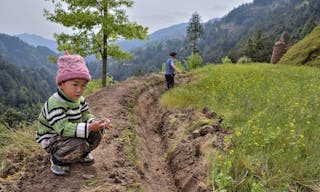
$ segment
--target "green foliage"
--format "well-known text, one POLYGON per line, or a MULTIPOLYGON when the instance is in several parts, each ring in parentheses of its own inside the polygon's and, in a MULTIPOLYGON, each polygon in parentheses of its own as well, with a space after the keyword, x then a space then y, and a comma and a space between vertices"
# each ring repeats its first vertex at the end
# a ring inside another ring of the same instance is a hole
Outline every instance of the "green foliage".
MULTIPOLYGON (((86 89, 85 88, 84 96, 88 96, 89 95, 92 93, 93 93, 99 89, 103 88, 101 86, 102 79, 101 81, 101 79, 99 80, 93 80, 89 82, 86 89)), ((112 83, 113 82, 113 78, 108 76, 107 81, 106 79, 106 84, 108 85, 112 83)))
POLYGON ((98 181, 95 179, 88 179, 84 181, 82 185, 84 188, 87 188, 96 184, 97 184, 98 181))
POLYGON ((309 34, 302 40, 297 43, 291 47, 278 63, 281 64, 299 65, 314 66, 320 67, 320 25, 317 27, 309 34))
POLYGON ((0 143, 0 148, 7 145, 11 143, 11 140, 6 138, 8 138, 8 136, 9 132, 10 134, 10 130, 6 128, 3 124, 0 124, 0 138, 1 136, 0 143))
POLYGON ((23 113, 19 112, 12 108, 9 108, 4 114, 0 116, 0 123, 5 124, 7 128, 11 129, 15 129, 20 128, 24 125, 27 119, 25 115, 23 113))
POLYGON ((267 44, 268 46, 269 41, 266 36, 261 29, 258 29, 251 37, 250 36, 243 54, 247 55, 250 58, 255 62, 264 62, 270 60, 270 56, 271 50, 268 48, 267 44))
POLYGON ((221 61, 222 64, 228 64, 232 63, 231 59, 227 56, 226 56, 222 58, 221 61))
POLYGON ((218 113, 224 115, 223 127, 232 129, 234 133, 224 138, 224 147, 211 155, 211 173, 210 181, 217 191, 286 191, 293 189, 300 189, 297 191, 315 191, 318 185, 320 171, 318 162, 320 155, 318 148, 320 144, 320 134, 319 130, 320 118, 320 101, 318 96, 320 91, 318 84, 320 80, 320 72, 318 68, 302 67, 283 65, 257 64, 244 65, 220 65, 208 66, 199 70, 202 75, 198 82, 178 88, 163 95, 160 102, 165 105, 177 108, 187 108, 192 107, 199 110, 206 106, 218 113))
POLYGON ((239 58, 237 62, 239 64, 241 64, 252 63, 252 59, 246 56, 243 56, 239 58))
POLYGON ((316 27, 317 27, 317 23, 313 17, 310 17, 304 26, 300 34, 300 39, 302 39, 307 35, 316 27))
POLYGON ((45 10, 45 15, 47 19, 53 22, 58 23, 73 30, 73 34, 69 35, 64 33, 58 34, 54 34, 58 44, 58 51, 68 50, 71 52, 75 52, 83 56, 94 54, 98 58, 102 58, 102 86, 105 87, 106 85, 108 56, 109 56, 117 60, 122 60, 133 59, 132 55, 121 50, 119 46, 114 43, 120 38, 127 39, 145 39, 147 34, 147 29, 134 22, 129 22, 127 15, 125 13, 125 8, 131 8, 134 2, 130 0, 124 0, 120 1, 114 0, 88 1, 69 0, 67 1, 61 0, 59 1, 52 1, 55 5, 54 13, 51 13, 47 10, 45 10), (67 6, 62 6, 61 2, 62 2, 67 6))
POLYGON ((190 70, 198 68, 202 66, 203 62, 202 57, 197 53, 195 54, 193 54, 189 56, 185 62, 185 63, 187 70, 190 70))
POLYGON ((182 64, 179 60, 175 60, 175 63, 176 67, 179 71, 183 71, 184 69, 183 65, 182 64))
POLYGON ((163 63, 161 67, 161 72, 165 72, 166 68, 166 63, 163 63))

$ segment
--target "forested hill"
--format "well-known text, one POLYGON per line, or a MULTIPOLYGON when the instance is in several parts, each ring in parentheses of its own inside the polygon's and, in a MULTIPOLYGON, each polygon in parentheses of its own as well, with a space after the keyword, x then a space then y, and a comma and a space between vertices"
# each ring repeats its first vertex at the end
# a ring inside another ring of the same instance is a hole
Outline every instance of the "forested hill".
MULTIPOLYGON (((230 11, 226 16, 215 22, 208 22, 204 24, 204 34, 199 40, 198 46, 204 62, 221 63, 221 58, 228 56, 234 63, 242 56, 250 57, 253 61, 266 62, 270 62, 273 47, 274 43, 278 40, 282 32, 287 31, 286 42, 289 46, 300 40, 307 34, 312 31, 313 28, 320 23, 320 0, 255 0, 251 3, 244 4, 230 11)), ((146 47, 133 51, 134 55, 136 56, 136 60, 128 62, 126 66, 119 66, 117 65, 111 66, 110 72, 116 76, 120 77, 146 73, 152 71, 160 71, 162 63, 166 60, 168 53, 174 50, 178 52, 178 60, 182 61, 191 54, 187 39, 183 39, 175 39, 152 44, 146 47)))
POLYGON ((4 34, 0 34, 0 55, 2 59, 8 61, 9 63, 19 67, 35 69, 36 68, 40 69, 41 67, 49 71, 47 72, 55 73, 56 69, 56 66, 48 61, 47 57, 56 55, 57 54, 49 49, 49 48, 41 46, 34 47, 28 44, 16 37, 4 34))
POLYGON ((43 103, 46 98, 55 91, 56 87, 55 82, 56 65, 48 62, 47 57, 55 55, 55 53, 46 47, 34 47, 29 45, 16 37, 3 34, 0 34, 0 92, 0 120, 8 122, 6 118, 14 119, 16 117, 23 120, 30 120, 35 119, 39 112, 39 105, 43 103))
MULTIPOLYGON (((39 106, 50 93, 51 95, 54 90, 52 88, 55 84, 53 80, 54 76, 47 72, 43 69, 24 69, 13 65, 4 60, 0 56, 0 119, 5 121, 6 115, 11 115, 7 113, 9 113, 22 112, 24 120, 37 118, 36 117, 39 112, 39 106)), ((8 117, 9 118, 14 119, 14 116, 8 117)))
MULTIPOLYGON (((46 47, 40 46, 34 47, 28 44, 16 37, 3 34, 0 34, 0 56, 2 64, 4 63, 7 65, 13 65, 22 72, 25 77, 30 79, 25 81, 27 82, 30 80, 37 82, 37 88, 32 88, 37 91, 41 97, 45 97, 53 91, 55 91, 55 76, 57 68, 56 65, 48 61, 48 56, 57 56, 57 54, 46 47)), ((12 74, 16 77, 17 75, 12 74)), ((1 83, 5 82, 0 82, 1 83)))

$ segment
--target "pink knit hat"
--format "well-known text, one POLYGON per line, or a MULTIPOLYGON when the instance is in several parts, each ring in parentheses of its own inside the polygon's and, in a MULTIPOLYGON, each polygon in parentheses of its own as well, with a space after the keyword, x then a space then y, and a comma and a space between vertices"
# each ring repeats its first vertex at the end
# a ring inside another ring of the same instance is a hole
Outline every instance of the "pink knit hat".
POLYGON ((58 62, 57 64, 58 68, 56 79, 56 83, 58 86, 61 82, 77 78, 84 79, 90 81, 91 79, 88 68, 86 66, 84 59, 79 55, 74 55, 70 54, 66 53, 68 54, 59 57, 58 62))

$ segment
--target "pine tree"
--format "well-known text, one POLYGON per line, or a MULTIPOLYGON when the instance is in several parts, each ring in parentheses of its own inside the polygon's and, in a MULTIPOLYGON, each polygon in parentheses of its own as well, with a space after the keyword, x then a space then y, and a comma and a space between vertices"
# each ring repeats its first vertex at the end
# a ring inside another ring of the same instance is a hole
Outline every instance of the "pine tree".
POLYGON ((131 54, 120 49, 120 47, 113 43, 120 38, 127 39, 146 39, 148 29, 134 22, 129 22, 128 18, 125 12, 125 7, 130 8, 133 4, 133 0, 98 0, 94 1, 90 0, 52 0, 55 6, 54 13, 50 13, 47 9, 44 14, 49 21, 61 24, 66 27, 72 29, 73 34, 59 33, 61 34, 54 34, 58 44, 58 50, 62 51, 67 50, 70 52, 75 52, 83 56, 92 55, 96 55, 96 57, 102 59, 102 86, 106 87, 107 67, 108 55, 117 60, 134 59, 131 54))
POLYGON ((192 54, 195 54, 199 52, 199 51, 196 44, 197 44, 197 40, 200 38, 203 33, 203 28, 200 22, 200 16, 196 11, 192 16, 187 27, 187 36, 188 40, 191 44, 192 52, 192 54))
POLYGON ((269 51, 267 48, 269 44, 269 42, 267 42, 267 39, 264 34, 263 30, 259 29, 248 39, 244 53, 246 54, 244 55, 250 58, 255 62, 265 62, 269 60, 269 51))

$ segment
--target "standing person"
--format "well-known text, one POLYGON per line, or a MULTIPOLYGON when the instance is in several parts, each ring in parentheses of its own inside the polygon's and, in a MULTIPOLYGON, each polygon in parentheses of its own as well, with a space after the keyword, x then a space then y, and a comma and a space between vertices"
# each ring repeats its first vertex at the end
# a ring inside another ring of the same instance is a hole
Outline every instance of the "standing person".
POLYGON ((56 77, 57 92, 50 96, 44 104, 38 119, 39 121, 39 125, 37 131, 37 140, 46 151, 50 154, 51 170, 55 175, 67 175, 70 170, 69 165, 72 163, 80 163, 86 165, 90 165, 94 163, 94 157, 89 153, 98 146, 102 137, 103 129, 110 126, 110 120, 106 119, 107 118, 99 119, 95 118, 89 111, 88 105, 84 97, 82 96, 87 85, 87 84, 91 79, 88 68, 86 66, 84 59, 78 55, 71 55, 67 53, 58 59, 58 69, 56 77))
POLYGON ((165 78, 167 83, 167 88, 170 89, 174 87, 174 79, 175 73, 177 70, 176 66, 174 62, 177 54, 176 52, 171 52, 170 55, 171 56, 167 59, 166 64, 165 78))

